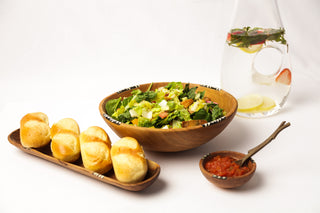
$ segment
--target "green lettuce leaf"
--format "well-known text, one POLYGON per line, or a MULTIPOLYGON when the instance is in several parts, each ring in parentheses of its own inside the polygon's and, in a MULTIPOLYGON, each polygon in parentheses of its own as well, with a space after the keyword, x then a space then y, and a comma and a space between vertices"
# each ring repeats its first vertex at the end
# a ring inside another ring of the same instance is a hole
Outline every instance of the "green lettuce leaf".
POLYGON ((121 101, 121 97, 117 98, 119 99, 114 99, 110 100, 105 104, 105 108, 108 115, 112 115, 117 109, 120 105, 121 101))

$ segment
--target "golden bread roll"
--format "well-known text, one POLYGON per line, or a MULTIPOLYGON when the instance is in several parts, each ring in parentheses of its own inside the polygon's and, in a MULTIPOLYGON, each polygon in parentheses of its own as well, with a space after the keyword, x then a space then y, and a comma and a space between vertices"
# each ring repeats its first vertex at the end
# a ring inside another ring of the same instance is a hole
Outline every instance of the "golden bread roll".
POLYGON ((99 172, 97 173, 103 174, 109 171, 112 167, 111 155, 110 151, 111 147, 111 142, 107 133, 101 127, 93 126, 80 133, 80 139, 81 155, 84 167, 92 171, 99 172))
POLYGON ((20 124, 20 138, 22 146, 27 147, 38 148, 47 145, 50 141, 50 129, 47 115, 41 112, 36 112, 32 113, 27 114, 21 119, 20 124))
POLYGON ((77 160, 80 156, 80 147, 79 136, 80 132, 79 127, 76 121, 70 118, 64 118, 53 124, 51 128, 51 150, 54 157, 61 160, 68 162, 73 162, 77 160))
POLYGON ((117 141, 116 143, 112 145, 111 152, 111 156, 114 170, 116 178, 121 182, 128 183, 135 183, 143 180, 146 174, 148 169, 147 162, 144 152, 137 140, 131 137, 124 137, 117 141))

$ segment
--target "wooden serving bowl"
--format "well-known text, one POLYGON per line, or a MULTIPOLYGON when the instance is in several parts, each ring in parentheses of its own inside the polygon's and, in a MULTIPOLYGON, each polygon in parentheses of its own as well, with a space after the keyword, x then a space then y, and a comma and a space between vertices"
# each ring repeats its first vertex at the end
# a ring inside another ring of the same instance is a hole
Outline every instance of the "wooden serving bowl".
POLYGON ((234 188, 239 187, 246 183, 251 179, 255 172, 256 168, 256 164, 250 157, 249 159, 246 166, 248 166, 248 167, 250 171, 246 173, 243 175, 235 177, 223 177, 215 175, 207 171, 204 166, 206 162, 210 160, 214 157, 220 155, 221 157, 225 157, 228 156, 238 160, 244 157, 246 155, 245 154, 237 152, 229 151, 219 151, 217 152, 213 152, 203 156, 200 161, 199 164, 200 169, 205 178, 215 185, 221 188, 234 188))
MULTIPOLYGON (((201 125, 186 128, 176 129, 161 129, 142 127, 137 127, 119 122, 115 120, 109 115, 106 112, 105 105, 107 101, 121 97, 126 97, 131 96, 132 89, 139 89, 144 92, 149 88, 150 83, 131 87, 109 95, 100 102, 99 109, 101 115, 109 127, 120 137, 130 136, 137 139, 139 142, 146 150, 164 152, 174 152, 188 150, 199 146, 206 143, 215 137, 224 130, 234 117, 236 113, 238 104, 236 99, 230 94, 223 90, 209 86, 190 83, 190 88, 197 86, 198 87, 197 91, 205 91, 205 96, 218 103, 221 108, 226 112, 225 116, 214 121, 201 125)), ((152 83, 151 91, 166 85, 170 82, 159 82, 157 83, 152 83)), ((184 86, 187 83, 183 83, 184 86)))

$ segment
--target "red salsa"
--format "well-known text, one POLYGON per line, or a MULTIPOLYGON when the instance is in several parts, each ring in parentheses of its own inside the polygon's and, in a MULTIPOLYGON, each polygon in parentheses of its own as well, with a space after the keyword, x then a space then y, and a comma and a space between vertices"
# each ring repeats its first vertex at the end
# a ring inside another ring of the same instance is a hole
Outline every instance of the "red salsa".
POLYGON ((226 156, 227 157, 222 157, 218 155, 207 161, 204 166, 207 171, 214 174, 218 176, 233 177, 240 176, 250 171, 248 167, 247 166, 243 166, 241 167, 237 164, 235 163, 236 159, 226 156))

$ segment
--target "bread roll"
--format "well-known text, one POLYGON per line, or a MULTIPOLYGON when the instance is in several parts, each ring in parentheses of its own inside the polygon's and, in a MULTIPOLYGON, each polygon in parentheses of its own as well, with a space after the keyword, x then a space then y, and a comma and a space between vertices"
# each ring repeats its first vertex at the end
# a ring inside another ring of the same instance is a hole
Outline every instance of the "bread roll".
POLYGON ((111 152, 111 156, 114 170, 116 178, 121 182, 128 183, 135 183, 143 180, 146 174, 148 169, 147 162, 144 152, 137 140, 131 137, 124 137, 112 145, 111 152))
POLYGON ((112 167, 111 155, 110 151, 111 147, 111 142, 107 133, 101 128, 96 126, 92 126, 87 129, 80 134, 80 139, 81 155, 84 167, 92 171, 99 172, 97 173, 103 174, 109 171, 112 167))
POLYGON ((38 148, 47 145, 50 141, 50 129, 47 115, 41 112, 37 112, 33 113, 29 113, 27 114, 21 119, 20 124, 20 138, 22 146, 27 147, 38 148))
POLYGON ((61 160, 68 162, 73 162, 77 160, 80 156, 80 147, 79 136, 80 132, 79 127, 76 121, 70 118, 65 118, 58 121, 59 122, 53 124, 51 128, 51 139, 52 137, 51 146, 51 150, 54 157, 61 160))

